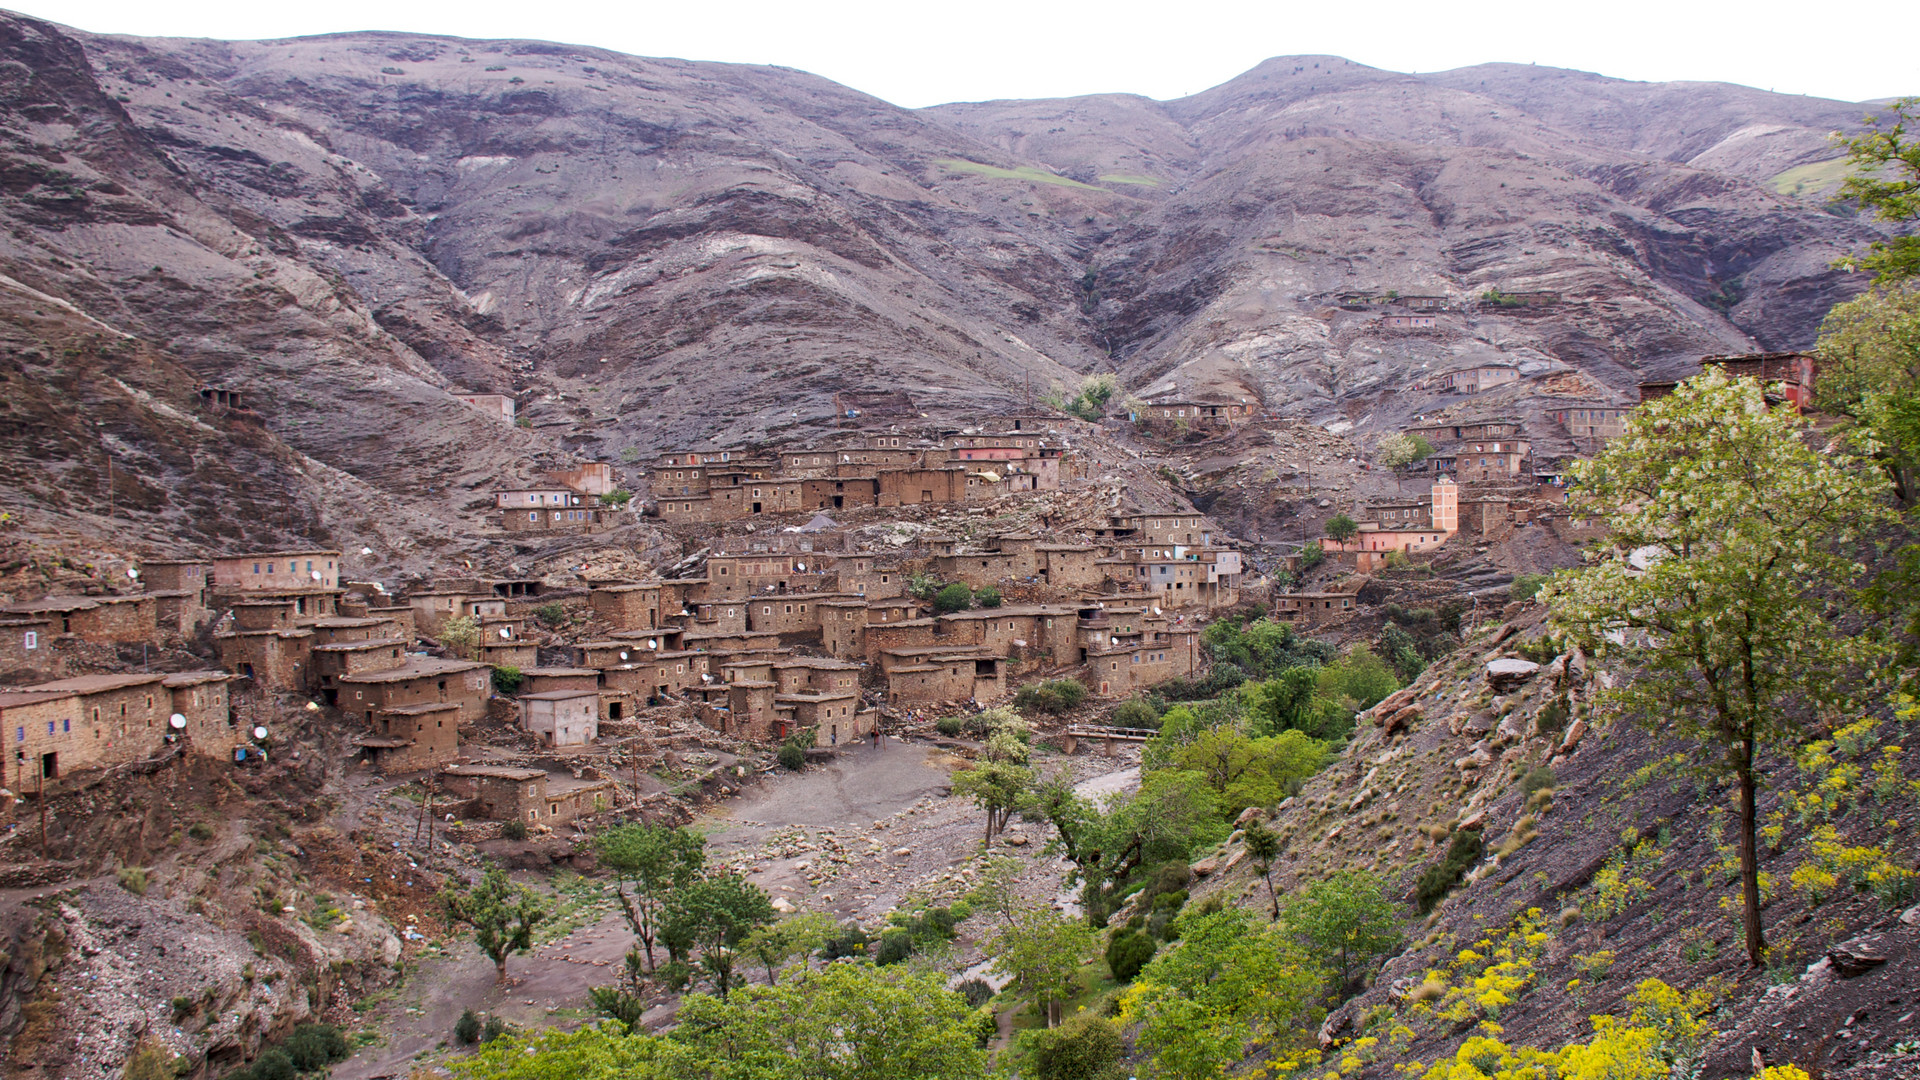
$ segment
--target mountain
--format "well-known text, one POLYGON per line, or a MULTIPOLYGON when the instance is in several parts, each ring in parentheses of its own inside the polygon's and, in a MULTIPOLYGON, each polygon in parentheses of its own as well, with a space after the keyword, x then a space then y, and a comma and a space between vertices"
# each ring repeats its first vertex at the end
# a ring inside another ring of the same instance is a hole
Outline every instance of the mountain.
POLYGON ((1229 394, 1367 438, 1418 414, 1473 407, 1432 376, 1479 363, 1568 376, 1594 398, 1621 399, 1639 378, 1707 352, 1804 347, 1827 307, 1863 285, 1829 264, 1879 234, 1792 179, 1834 172, 1827 131, 1857 125, 1862 106, 1717 85, 1628 83, 1580 73, 1502 64, 1413 77, 1326 57, 1276 58, 1208 92, 1168 103, 1121 95, 905 109, 792 69, 645 59, 574 45, 372 33, 248 43, 90 35, 11 14, 0 21, 0 309, 21 378, 70 380, 73 391, 13 401, 2 477, 32 532, 115 530, 132 543, 171 548, 325 535, 392 553, 460 550, 494 484, 585 456, 632 462, 683 442, 806 439, 832 412, 835 392, 903 388, 937 417, 1029 406, 1046 388, 1115 369, 1130 391, 1229 394), (1392 334, 1341 293, 1447 295, 1433 329, 1392 334), (461 405, 453 388, 516 394, 522 427, 461 405), (1472 301, 1490 292, 1557 292, 1559 303, 1524 312, 1472 301), (234 418, 199 401, 200 385, 241 390, 252 415, 234 418), (108 514, 104 471, 154 494, 108 514), (219 467, 198 469, 168 451, 190 427, 219 467), (36 432, 61 431, 68 467, 47 471, 36 432), (216 537, 199 521, 217 508, 258 506, 216 537))

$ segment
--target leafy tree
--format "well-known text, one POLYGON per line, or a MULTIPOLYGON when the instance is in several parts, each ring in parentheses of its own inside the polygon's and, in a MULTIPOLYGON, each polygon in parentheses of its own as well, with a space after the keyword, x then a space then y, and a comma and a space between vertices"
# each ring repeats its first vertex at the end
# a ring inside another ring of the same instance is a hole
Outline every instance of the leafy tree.
POLYGON ((623 489, 616 489, 610 492, 604 493, 598 497, 599 503, 604 506, 616 508, 622 508, 628 505, 633 497, 633 493, 623 489))
POLYGON ((1317 725, 1316 696, 1319 687, 1316 668, 1302 666, 1288 669, 1275 678, 1249 689, 1248 711, 1258 734, 1270 734, 1291 730, 1309 730, 1317 725))
POLYGON ((1122 1000, 1122 1023, 1140 1023, 1135 1046, 1154 1055, 1156 1074, 1190 1080, 1223 1076, 1244 1061, 1262 1052, 1281 1058, 1306 1047, 1322 1016, 1320 1001, 1324 973, 1278 925, 1257 926, 1249 914, 1236 908, 1209 912, 1188 911, 1178 919, 1180 945, 1157 954, 1122 1000))
POLYGON ((1046 1016, 1048 1028, 1059 1022, 1061 1005, 1076 989, 1074 977, 1079 967, 1097 952, 1097 936, 1085 920, 1065 917, 1049 909, 1029 908, 1015 914, 1012 924, 1000 930, 988 943, 985 951, 991 956, 994 970, 1011 978, 1013 987, 1032 998, 1036 1007, 1046 1016))
POLYGON ((996 587, 990 585, 980 588, 975 595, 975 599, 979 607, 986 609, 992 609, 1000 607, 1002 603, 1002 595, 996 587))
POLYGON ((1846 590, 1862 570, 1849 549, 1860 533, 1884 519, 1885 480, 1843 455, 1820 453, 1802 439, 1805 421, 1790 410, 1770 411, 1755 380, 1729 380, 1718 369, 1681 384, 1672 395, 1640 406, 1598 459, 1576 465, 1573 498, 1578 513, 1609 524, 1609 541, 1582 572, 1563 572, 1546 591, 1557 627, 1597 650, 1633 662, 1639 674, 1610 695, 1614 703, 1665 734, 1694 740, 1706 767, 1731 773, 1738 787, 1739 849, 1747 957, 1756 968, 1764 959, 1755 835, 1756 763, 1776 743, 1792 743, 1798 727, 1788 710, 1796 704, 1832 698, 1864 660, 1865 641, 1842 630, 1846 590))
POLYGON ((1125 1047, 1119 1026, 1108 1018, 1090 1013, 1080 1013, 1055 1028, 1035 1032, 1031 1038, 1035 1077, 1039 1080, 1112 1080, 1123 1075, 1117 1067, 1125 1047))
POLYGON ((1316 540, 1303 545, 1300 555, 1300 568, 1303 572, 1311 570, 1324 560, 1325 554, 1323 546, 1316 540))
MULTIPOLYGON (((1852 137, 1836 135, 1835 142, 1847 151, 1847 161, 1853 168, 1841 186, 1838 198, 1855 202, 1887 221, 1902 224, 1920 220, 1920 139, 1915 138, 1910 126, 1920 122, 1920 97, 1907 97, 1890 104, 1890 117, 1867 117, 1869 130, 1852 137)), ((1883 283, 1920 276, 1920 236, 1903 235, 1872 243, 1870 253, 1859 262, 1860 267, 1878 274, 1877 281, 1883 283)))
POLYGON ((480 629, 477 620, 469 616, 456 616, 442 623, 439 635, 440 644, 457 655, 469 658, 476 652, 480 637, 480 629))
POLYGON ((1159 727, 1159 712, 1148 702, 1139 698, 1130 698, 1117 707, 1112 718, 1114 726, 1139 729, 1150 729, 1159 727))
POLYGON ((494 688, 501 693, 510 696, 518 692, 524 681, 524 675, 518 667, 513 665, 500 665, 492 668, 491 681, 494 688))
POLYGON ((462 889, 451 879, 442 889, 439 898, 449 923, 467 923, 473 928, 476 944, 496 964, 496 983, 505 983, 508 958, 515 953, 530 951, 534 929, 549 916, 545 902, 531 891, 510 881, 503 868, 489 865, 478 884, 462 889))
POLYGON ((508 1036, 488 1041, 473 1055, 452 1058, 446 1065, 459 1080, 668 1080, 669 1076, 660 1060, 661 1038, 631 1032, 622 1024, 603 1024, 570 1031, 548 1027, 531 1036, 508 1036))
POLYGON ((819 912, 806 912, 788 916, 751 931, 740 947, 766 968, 769 986, 777 983, 777 971, 797 958, 803 969, 812 955, 824 947, 827 941, 839 932, 839 926, 831 917, 819 912))
POLYGON ((1253 738, 1236 728, 1223 726, 1206 730, 1171 750, 1169 768, 1198 773, 1217 794, 1221 814, 1230 818, 1249 806, 1278 803, 1288 785, 1316 774, 1326 760, 1326 745, 1295 729, 1264 738, 1253 738))
POLYGON ((1406 434, 1392 433, 1382 437, 1376 445, 1374 458, 1381 466, 1392 468, 1407 465, 1415 460, 1416 447, 1412 438, 1406 434))
POLYGON ((122 1068, 121 1080, 174 1080, 180 1074, 182 1062, 165 1044, 148 1035, 138 1042, 122 1068))
POLYGON ((1273 916, 1277 919, 1280 913, 1279 904, 1271 875, 1271 869, 1281 850, 1280 836, 1258 819, 1249 823, 1244 830, 1243 840, 1248 857, 1268 885, 1273 916))
POLYGON ((1339 513, 1327 521, 1323 528, 1328 538, 1343 544, 1350 539, 1358 532, 1358 526, 1346 513, 1339 513))
MULTIPOLYGON (((675 1030, 660 1043, 666 1076, 727 1080, 983 1080, 987 1078, 986 1056, 976 1037, 978 1015, 959 994, 945 988, 941 975, 912 973, 901 966, 878 968, 862 964, 836 964, 798 976, 777 987, 746 986, 724 1000, 697 994, 683 1001, 675 1030)), ((570 1080, 616 1080, 615 1076, 570 1077, 570 1080)))
POLYGON ((615 893, 626 919, 645 952, 648 972, 656 969, 653 948, 663 921, 667 898, 696 880, 706 865, 705 840, 685 828, 627 822, 599 833, 594 840, 597 859, 615 876, 615 893))
POLYGON ((1424 436, 1416 433, 1407 436, 1413 445, 1414 454, 1411 460, 1417 462, 1424 460, 1435 453, 1435 448, 1424 436))
POLYGON ((1358 871, 1339 871, 1305 886, 1291 898, 1284 912, 1284 922, 1315 955, 1336 966, 1332 972, 1336 993, 1343 993, 1370 962, 1393 951, 1401 942, 1400 926, 1378 876, 1358 871))
POLYGON ((1151 960, 1158 948, 1152 936, 1137 930, 1125 930, 1113 935, 1103 955, 1114 980, 1124 983, 1133 981, 1145 964, 1151 960))
POLYGON ((1103 925, 1111 900, 1141 869, 1179 861, 1182 867, 1193 851, 1222 841, 1230 832, 1218 813, 1218 799, 1203 775, 1196 772, 1164 769, 1146 775, 1138 792, 1102 808, 1075 792, 1068 777, 1058 774, 1036 788, 1026 814, 1053 825, 1058 847, 1072 865, 1070 881, 1082 884, 1089 921, 1103 925))
POLYGON ((1014 761, 987 757, 969 768, 956 771, 952 779, 952 794, 972 800, 986 814, 985 841, 990 844, 995 836, 1004 829, 1012 814, 1025 805, 1034 779, 1032 768, 1014 761))
POLYGON ((672 936, 700 949, 699 963, 712 978, 718 995, 724 999, 732 988, 736 950, 754 930, 774 920, 775 912, 766 893, 737 873, 727 872, 702 876, 669 895, 664 920, 673 930, 672 936))
POLYGON ((1533 599, 1550 578, 1548 574, 1528 574, 1524 573, 1515 576, 1509 587, 1509 598, 1515 601, 1525 601, 1533 599))
POLYGON ((944 614, 966 610, 971 606, 973 597, 972 590, 963 583, 953 583, 943 587, 934 595, 933 602, 936 612, 944 614))
POLYGON ((562 604, 556 601, 534 608, 533 613, 541 623, 550 627, 557 627, 571 621, 567 608, 562 604))

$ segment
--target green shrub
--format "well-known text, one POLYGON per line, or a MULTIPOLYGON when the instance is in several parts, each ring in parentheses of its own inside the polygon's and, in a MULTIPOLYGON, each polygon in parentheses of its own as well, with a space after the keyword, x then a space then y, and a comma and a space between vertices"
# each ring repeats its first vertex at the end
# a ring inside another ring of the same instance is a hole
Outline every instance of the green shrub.
POLYGON ((1115 980, 1124 983, 1132 982, 1141 970, 1152 958, 1157 950, 1157 944, 1152 937, 1137 930, 1128 930, 1113 936, 1105 951, 1105 960, 1115 980))
POLYGON ((188 836, 195 840, 202 841, 212 839, 215 834, 215 828, 206 822, 196 822, 187 829, 188 836))
POLYGON ((1515 601, 1530 601, 1550 579, 1548 574, 1522 574, 1515 577, 1509 588, 1510 598, 1515 601))
POLYGON ((984 980, 976 977, 964 980, 953 988, 966 1000, 970 1008, 979 1008, 987 1004, 996 995, 991 986, 984 980))
POLYGON ((942 716, 935 722, 936 730, 941 734, 948 737, 956 737, 961 733, 965 724, 965 719, 959 715, 942 716))
POLYGON ((1001 607, 1002 599, 1000 592, 996 587, 989 585, 981 588, 975 593, 974 598, 979 607, 989 609, 1001 607))
POLYGON ((932 600, 942 587, 942 582, 935 576, 921 572, 916 572, 910 576, 907 586, 907 591, 909 595, 917 599, 926 600, 932 600))
POLYGON ((877 947, 874 951, 874 962, 876 966, 885 966, 903 961, 913 954, 914 950, 912 937, 905 929, 892 929, 882 933, 877 947))
POLYGON ((1116 1069, 1124 1049, 1120 1028, 1115 1021, 1090 1013, 1078 1013, 1055 1028, 1035 1031, 1031 1036, 1036 1080, 1103 1080, 1123 1074, 1116 1069))
POLYGON ((524 675, 516 665, 500 665, 492 669, 492 685, 500 693, 510 696, 518 692, 524 681, 524 675))
POLYGON ((556 627, 567 623, 571 621, 569 614, 564 605, 558 602, 553 602, 533 608, 533 613, 540 622, 551 627, 556 627))
POLYGON ((1304 572, 1312 569, 1324 560, 1325 554, 1322 545, 1315 541, 1304 545, 1300 555, 1299 568, 1304 572))
POLYGON ((351 1051, 344 1034, 332 1024, 304 1024, 296 1027, 282 1045, 295 1069, 301 1073, 313 1072, 347 1058, 351 1051))
POLYGON ((1465 875, 1484 855, 1484 841, 1479 831, 1456 831, 1443 859, 1426 870, 1416 884, 1415 899, 1418 911, 1425 915, 1460 882, 1465 875))
POLYGON ((1022 710, 1036 710, 1058 715, 1080 705, 1087 695, 1086 688, 1076 680, 1062 679, 1022 687, 1015 697, 1015 708, 1022 710))
POLYGON ((781 766, 791 771, 800 771, 805 767, 806 757, 804 750, 794 742, 785 742, 781 746, 777 754, 778 761, 781 766))
POLYGON ((526 823, 517 818, 508 820, 503 826, 502 834, 507 840, 520 841, 527 839, 528 832, 526 823))
POLYGON ((1556 786, 1557 778, 1551 769, 1545 766, 1538 766, 1528 771, 1520 783, 1521 788, 1524 793, 1530 795, 1543 789, 1550 789, 1556 786))
POLYGON ((1138 698, 1133 698, 1121 704, 1113 714, 1114 726, 1142 729, 1157 729, 1159 725, 1160 715, 1149 703, 1138 698))
POLYGON ((477 1042, 482 1030, 482 1022, 472 1009, 468 1008, 460 1015, 453 1028, 453 1039, 457 1045, 471 1045, 477 1042))
POLYGON ((824 943, 821 952, 823 959, 830 961, 843 958, 860 956, 865 954, 872 939, 865 930, 856 924, 847 924, 838 935, 830 938, 824 943))
POLYGON ((933 598, 934 609, 939 613, 952 613, 968 609, 972 605, 973 594, 971 589, 963 583, 953 583, 941 588, 933 598))
POLYGON ((490 1043, 508 1032, 508 1025, 504 1019, 496 1015, 488 1017, 483 1029, 481 1037, 481 1043, 490 1043))
POLYGON ((129 892, 138 895, 144 895, 150 885, 147 872, 143 867, 131 866, 118 869, 116 876, 119 884, 129 892))

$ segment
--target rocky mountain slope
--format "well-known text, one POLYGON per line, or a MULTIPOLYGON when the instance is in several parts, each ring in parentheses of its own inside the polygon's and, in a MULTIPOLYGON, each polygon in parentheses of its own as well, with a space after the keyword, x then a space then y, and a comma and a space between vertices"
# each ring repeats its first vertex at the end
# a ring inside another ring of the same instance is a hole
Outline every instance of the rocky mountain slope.
POLYGON ((1049 387, 1113 368, 1132 391, 1229 393, 1366 440, 1415 414, 1475 404, 1425 379, 1473 363, 1582 376, 1601 398, 1704 352, 1805 345, 1828 305, 1860 286, 1828 264, 1873 236, 1871 226, 1772 187, 1779 174, 1832 160, 1824 132, 1856 123, 1860 107, 1721 86, 1639 84, 1507 64, 1411 77, 1324 57, 1277 58, 1218 88, 1172 103, 1120 96, 903 109, 798 71, 638 58, 580 46, 373 33, 243 43, 104 37, 4 15, 0 46, 0 298, 19 371, 97 338, 69 394, 16 400, 8 495, 38 532, 97 529, 106 482, 39 465, 33 432, 65 432, 63 459, 159 494, 122 503, 127 536, 156 547, 207 546, 212 506, 242 509, 221 543, 327 535, 398 562, 402 541, 459 548, 492 484, 582 456, 631 461, 691 440, 760 441, 816 434, 838 391, 903 388, 939 416, 1027 406, 1049 387), (1418 333, 1390 333, 1339 293, 1449 294, 1457 308, 1418 333), (448 396, 457 387, 516 394, 526 427, 487 417, 448 396), (1489 290, 1555 290, 1562 303, 1524 313, 1465 302, 1489 290), (142 390, 138 424, 104 418, 95 399, 117 381, 142 390), (253 416, 216 416, 193 398, 200 384, 242 390, 253 416), (215 466, 197 473, 163 448, 194 423, 215 466))

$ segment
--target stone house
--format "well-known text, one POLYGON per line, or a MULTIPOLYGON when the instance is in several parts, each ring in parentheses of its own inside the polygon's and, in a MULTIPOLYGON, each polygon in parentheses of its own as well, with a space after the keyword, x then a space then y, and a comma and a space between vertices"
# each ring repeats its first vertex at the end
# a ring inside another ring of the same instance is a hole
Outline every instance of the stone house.
POLYGON ((1505 481, 1527 475, 1531 445, 1530 441, 1522 439, 1462 442, 1437 453, 1428 459, 1436 470, 1451 475, 1461 483, 1505 481))
POLYGON ((469 406, 487 414, 511 422, 515 421, 516 403, 514 396, 505 394, 461 391, 454 391, 453 395, 456 399, 469 406))
POLYGON ((964 646, 931 645, 927 646, 888 648, 880 653, 880 669, 886 681, 888 701, 893 703, 928 702, 996 701, 1006 695, 1004 658, 989 649, 964 646))
POLYGON ((1313 627, 1353 613, 1356 609, 1357 596, 1349 592, 1296 592, 1279 595, 1275 600, 1274 613, 1276 617, 1300 626, 1313 627))
POLYGON ((442 782, 450 793, 470 801, 462 816, 478 820, 505 821, 518 820, 530 825, 557 825, 612 808, 614 793, 611 780, 581 781, 568 777, 552 778, 544 770, 492 765, 458 765, 441 772, 442 782))
POLYGON ((803 508, 822 510, 835 510, 858 507, 878 506, 879 486, 877 476, 844 476, 801 479, 800 503, 803 508))
POLYGON ((523 681, 520 688, 523 693, 539 693, 558 690, 598 690, 600 686, 600 671, 591 668, 573 667, 536 667, 523 668, 521 672, 523 681))
POLYGON ((547 747, 583 746, 592 743, 598 736, 599 694, 596 690, 557 690, 523 694, 518 699, 519 721, 524 730, 539 735, 547 747))
POLYGON ((377 638, 312 645, 310 649, 309 677, 313 688, 318 690, 330 705, 339 705, 339 678, 346 676, 393 670, 405 663, 407 643, 397 638, 377 638))
POLYGON ((1439 295, 1408 295, 1389 298, 1390 303, 1419 311, 1437 311, 1446 310, 1448 306, 1448 297, 1439 295))
POLYGON ((155 640, 158 628, 156 599, 150 592, 121 595, 107 594, 96 596, 50 596, 39 600, 19 602, 0 607, 0 616, 44 618, 61 634, 71 634, 87 642, 104 644, 147 642, 155 640))
POLYGON ((594 616, 615 629, 652 629, 662 624, 662 597, 660 584, 656 582, 635 583, 592 587, 589 594, 589 604, 594 616))
POLYGON ((842 592, 855 594, 871 599, 893 598, 904 595, 908 577, 895 563, 883 561, 872 555, 856 554, 838 557, 834 563, 837 588, 842 592))
POLYGON ((366 717, 370 725, 377 711, 423 704, 450 703, 457 705, 456 722, 467 723, 483 720, 491 688, 490 674, 484 665, 475 662, 410 656, 403 664, 395 668, 335 676, 339 706, 346 714, 366 717))
POLYGON ((1063 605, 1012 605, 999 608, 959 612, 935 617, 936 640, 946 644, 979 646, 1004 657, 1023 660, 1049 658, 1057 666, 1077 662, 1075 651, 1077 608, 1063 605))
POLYGON ((12 780, 30 777, 56 779, 70 771, 140 760, 158 753, 168 740, 173 698, 165 684, 167 674, 85 675, 27 687, 18 695, 0 695, 0 719, 5 721, 4 735, 14 747, 12 780))
POLYGON ((869 609, 867 600, 855 598, 851 599, 828 599, 820 602, 821 649, 831 656, 840 659, 852 659, 864 656, 864 642, 869 609))
POLYGON ((439 767, 457 758, 461 706, 453 701, 427 701, 414 704, 386 706, 375 709, 368 718, 369 732, 354 738, 353 743, 363 749, 376 769, 386 773, 410 772, 439 767))
POLYGON ((242 629, 216 635, 214 643, 219 662, 226 670, 251 681, 254 687, 271 692, 304 693, 308 690, 310 654, 314 631, 304 628, 276 628, 255 630, 242 629))
POLYGON ((51 647, 55 619, 48 615, 18 615, 0 617, 0 675, 24 671, 38 673, 60 674, 65 669, 64 661, 51 647))
POLYGON ((1621 407, 1585 404, 1561 408, 1551 413, 1551 418, 1565 430, 1569 436, 1577 439, 1602 440, 1620 437, 1624 429, 1624 418, 1630 410, 1621 407))
POLYGON ((1437 319, 1435 315, 1421 314, 1390 314, 1382 316, 1379 320, 1379 325, 1385 329, 1403 330, 1408 329, 1431 329, 1437 327, 1437 319))
POLYGON ((216 594, 265 593, 292 595, 301 593, 334 592, 339 589, 341 554, 337 550, 311 550, 239 554, 214 558, 211 565, 210 586, 216 594))
POLYGON ((1135 420, 1144 420, 1155 425, 1177 426, 1182 424, 1197 427, 1228 428, 1257 416, 1257 407, 1251 402, 1244 400, 1227 400, 1164 399, 1146 403, 1145 409, 1135 420))
POLYGON ((879 505, 884 507, 918 504, 953 504, 969 502, 971 485, 977 483, 968 476, 968 467, 964 462, 932 467, 911 467, 883 470, 878 473, 879 491, 879 505))
MULTIPOLYGON (((1806 353, 1740 354, 1702 357, 1701 368, 1718 367, 1731 379, 1749 378, 1759 380, 1766 389, 1770 401, 1791 405, 1797 411, 1804 411, 1811 406, 1817 364, 1815 358, 1806 353)), ((1642 403, 1671 395, 1677 382, 1641 382, 1639 389, 1639 399, 1642 403)))
POLYGON ((595 497, 612 493, 616 488, 610 463, 586 462, 565 470, 548 471, 544 477, 550 482, 587 496, 595 497))
POLYGON ((169 729, 183 735, 190 752, 218 760, 231 761, 235 747, 245 741, 238 727, 232 708, 230 686, 235 677, 225 671, 197 671, 165 675, 162 682, 170 697, 169 729), (171 723, 173 716, 181 717, 184 727, 173 729, 171 723))

